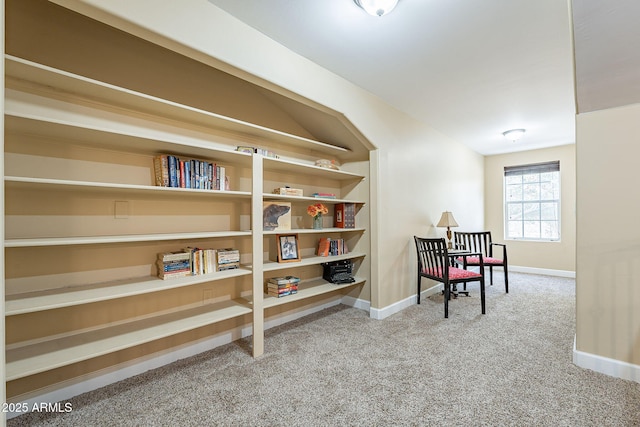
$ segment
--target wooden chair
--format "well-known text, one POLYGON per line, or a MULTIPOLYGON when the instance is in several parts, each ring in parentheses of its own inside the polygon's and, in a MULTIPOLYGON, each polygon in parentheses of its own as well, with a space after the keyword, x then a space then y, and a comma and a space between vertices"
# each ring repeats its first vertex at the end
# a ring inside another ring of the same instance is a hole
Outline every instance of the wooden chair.
POLYGON ((481 309, 482 314, 485 314, 485 295, 483 261, 483 255, 480 253, 472 253, 461 255, 462 258, 469 257, 476 257, 479 261, 481 266, 480 273, 475 272, 451 266, 450 257, 447 250, 447 245, 444 238, 422 238, 414 236, 417 251, 418 263, 417 302, 420 305, 421 281, 422 277, 443 283, 444 291, 444 317, 448 319, 448 304, 451 294, 451 284, 464 283, 476 281, 480 281, 481 309))
MULTIPOLYGON (((508 275, 507 252, 506 245, 492 242, 491 231, 484 231, 482 232, 454 232, 454 243, 456 248, 469 250, 471 252, 479 252, 483 254, 483 262, 485 267, 488 266, 490 273, 490 285, 493 285, 493 267, 503 267, 505 283, 505 290, 508 294, 508 275), (501 258, 495 258, 493 255, 493 246, 501 247, 502 251, 501 258)), ((466 257, 467 266, 480 266, 480 260, 476 257, 466 257)), ((458 262, 463 262, 463 259, 458 259, 458 262)))

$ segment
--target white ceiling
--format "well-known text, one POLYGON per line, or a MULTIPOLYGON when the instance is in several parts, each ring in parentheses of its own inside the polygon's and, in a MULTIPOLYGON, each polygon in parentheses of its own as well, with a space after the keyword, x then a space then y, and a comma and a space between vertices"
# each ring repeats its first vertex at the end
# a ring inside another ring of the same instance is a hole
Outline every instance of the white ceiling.
POLYGON ((478 152, 487 155, 575 143, 575 109, 570 14, 567 0, 400 0, 394 12, 381 18, 368 15, 350 0, 208 0, 212 3, 290 49, 375 94, 390 104, 478 152), (511 128, 524 128, 528 131, 519 142, 507 141, 500 133, 511 128))

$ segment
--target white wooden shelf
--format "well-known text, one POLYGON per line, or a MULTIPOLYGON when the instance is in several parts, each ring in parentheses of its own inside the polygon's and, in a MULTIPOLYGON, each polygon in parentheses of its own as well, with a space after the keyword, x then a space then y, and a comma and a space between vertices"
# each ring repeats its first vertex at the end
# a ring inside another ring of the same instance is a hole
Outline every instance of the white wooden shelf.
POLYGON ((165 133, 160 136, 156 133, 153 138, 146 137, 142 132, 134 132, 129 128, 121 128, 91 125, 78 120, 65 120, 55 119, 39 113, 37 117, 32 113, 25 113, 13 107, 13 102, 8 102, 5 108, 5 130, 10 133, 23 134, 62 141, 74 145, 102 148, 109 148, 120 151, 135 153, 172 153, 183 156, 207 159, 214 159, 218 161, 244 165, 246 167, 251 167, 251 154, 223 148, 213 145, 211 139, 198 138, 193 136, 177 136, 165 133))
POLYGON ((50 67, 10 55, 5 55, 5 71, 8 88, 18 84, 22 81, 35 83, 44 88, 49 87, 56 88, 56 92, 64 92, 97 102, 103 102, 113 106, 119 106, 123 108, 156 116, 164 117, 185 123, 189 123, 206 128, 215 128, 241 136, 245 135, 260 140, 276 141, 284 144, 324 151, 338 155, 352 150, 314 140, 297 136, 192 107, 123 88, 50 67))
POLYGON ((6 380, 10 381, 93 358, 212 324, 251 313, 251 309, 245 300, 239 299, 206 305, 201 307, 126 323, 21 347, 13 345, 6 351, 6 380))
POLYGON ((252 274, 250 269, 240 268, 203 275, 191 276, 163 280, 156 277, 150 277, 122 280, 92 285, 72 287, 20 294, 8 295, 5 299, 5 315, 9 316, 97 302, 149 293, 162 291, 214 281, 252 274))
POLYGON ((322 263, 356 258, 365 257, 365 253, 353 252, 347 254, 323 257, 324 256, 315 256, 305 257, 297 262, 290 262, 280 263, 273 261, 266 261, 263 265, 263 270, 264 272, 288 269, 299 267, 322 264, 322 263))
POLYGON ((363 278, 355 277, 355 282, 346 284, 336 284, 330 283, 322 279, 317 279, 299 283, 297 293, 278 298, 265 294, 263 305, 265 309, 268 308, 321 295, 362 284, 366 281, 363 278))
POLYGON ((53 190, 67 190, 78 191, 82 190, 94 193, 98 191, 157 194, 173 194, 177 196, 183 195, 217 197, 242 198, 248 199, 252 196, 250 192, 194 189, 138 185, 100 182, 65 180, 42 178, 10 176, 5 176, 5 184, 7 187, 28 188, 39 188, 46 187, 53 190))
POLYGON ((289 160, 264 157, 264 171, 273 171, 284 172, 294 174, 299 174, 329 178, 331 179, 344 181, 351 180, 363 180, 366 178, 362 175, 342 170, 336 170, 328 168, 319 167, 312 164, 305 164, 289 160))
POLYGON ((51 246, 81 245, 96 244, 127 243, 153 241, 190 240, 231 237, 251 236, 251 231, 221 231, 218 232, 155 234, 96 236, 62 237, 38 238, 23 238, 9 239, 5 240, 5 248, 26 247, 51 246))
POLYGON ((345 199, 327 198, 315 197, 301 196, 281 195, 269 193, 263 193, 263 199, 268 200, 288 200, 294 202, 298 201, 302 202, 315 203, 333 204, 344 203, 353 203, 361 205, 365 205, 365 202, 361 201, 345 199))
POLYGON ((357 232, 363 232, 367 230, 363 227, 351 228, 326 227, 321 229, 299 229, 283 230, 267 231, 263 231, 263 235, 289 234, 313 234, 334 233, 357 232))

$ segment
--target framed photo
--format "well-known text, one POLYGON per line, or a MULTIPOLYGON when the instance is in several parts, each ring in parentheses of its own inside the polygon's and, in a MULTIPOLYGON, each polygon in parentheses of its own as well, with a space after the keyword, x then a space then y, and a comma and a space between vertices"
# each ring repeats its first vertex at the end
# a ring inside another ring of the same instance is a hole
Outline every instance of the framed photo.
POLYGON ((300 252, 298 242, 298 234, 277 234, 276 236, 278 253, 277 260, 279 262, 295 262, 301 260, 300 252))

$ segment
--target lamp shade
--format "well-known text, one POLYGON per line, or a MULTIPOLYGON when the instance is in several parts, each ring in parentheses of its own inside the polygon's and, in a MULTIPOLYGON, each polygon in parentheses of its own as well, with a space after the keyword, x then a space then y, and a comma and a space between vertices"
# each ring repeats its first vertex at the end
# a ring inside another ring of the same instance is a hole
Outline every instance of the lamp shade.
POLYGON ((354 0, 355 3, 363 9, 369 14, 375 16, 382 16, 389 13, 397 6, 398 0, 354 0))
POLYGON ((450 211, 447 211, 443 212, 441 217, 437 225, 437 227, 458 227, 458 224, 450 211))

